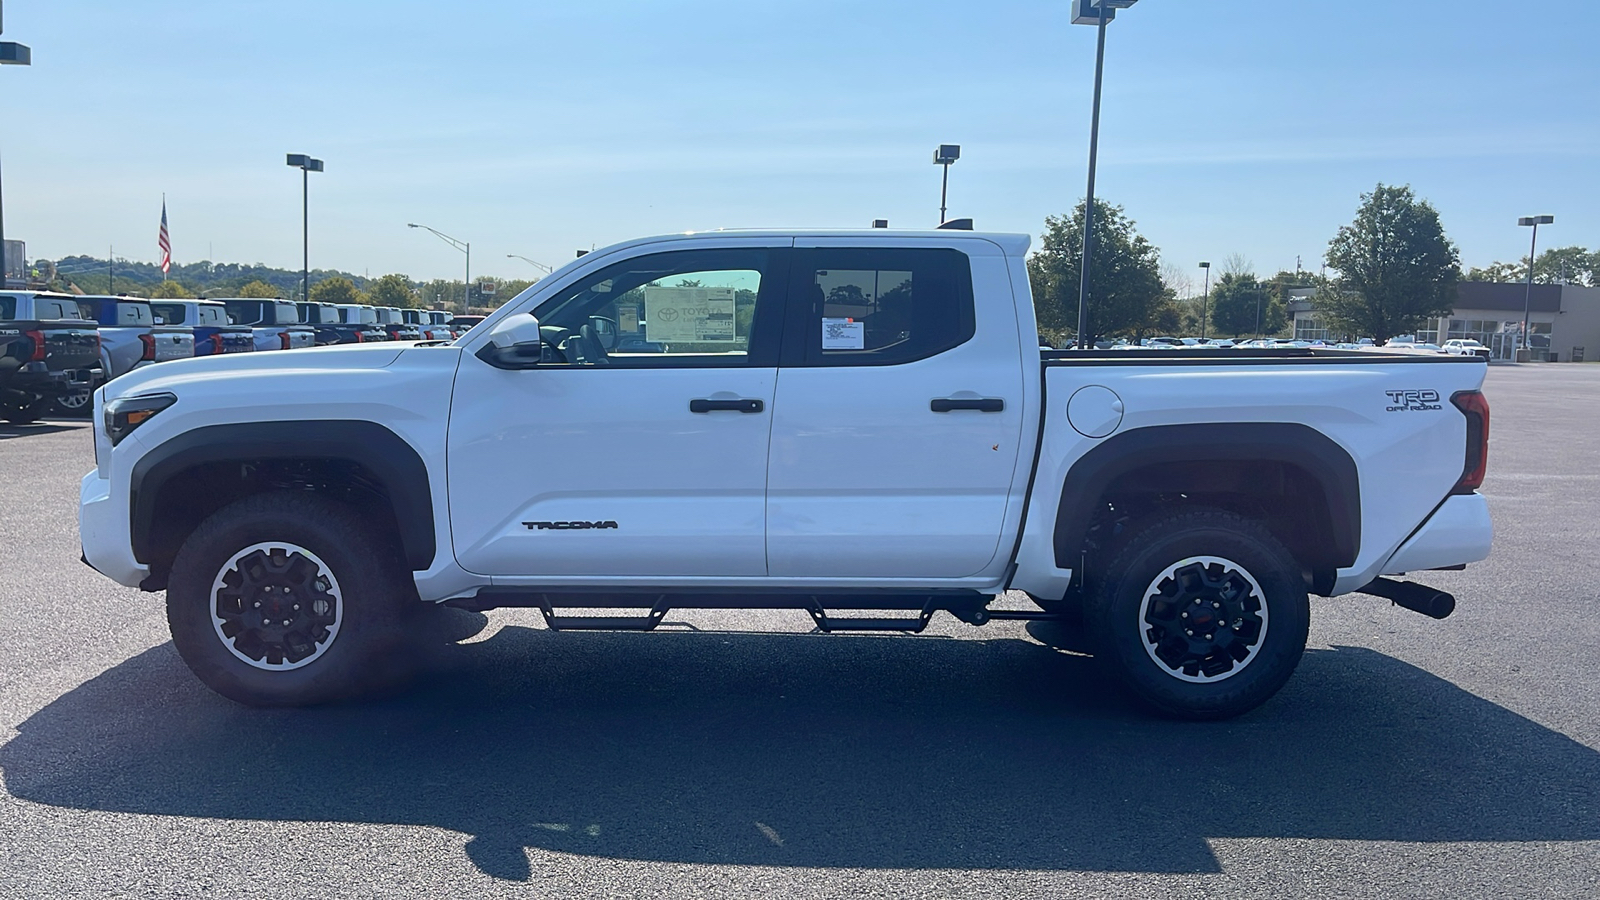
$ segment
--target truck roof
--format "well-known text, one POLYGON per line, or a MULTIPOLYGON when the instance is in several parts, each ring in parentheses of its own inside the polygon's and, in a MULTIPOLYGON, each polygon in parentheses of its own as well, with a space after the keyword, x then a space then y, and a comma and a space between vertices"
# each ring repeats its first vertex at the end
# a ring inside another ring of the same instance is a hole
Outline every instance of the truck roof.
POLYGON ((794 229, 774 228, 720 228, 707 231, 694 231, 645 237, 625 241, 595 250, 597 254, 653 243, 702 238, 711 235, 726 234, 732 236, 769 236, 791 238, 815 238, 838 237, 884 239, 904 238, 966 240, 985 241, 999 246, 1009 255, 1023 255, 1032 241, 1029 234, 959 230, 858 228, 844 229, 803 228, 794 229))

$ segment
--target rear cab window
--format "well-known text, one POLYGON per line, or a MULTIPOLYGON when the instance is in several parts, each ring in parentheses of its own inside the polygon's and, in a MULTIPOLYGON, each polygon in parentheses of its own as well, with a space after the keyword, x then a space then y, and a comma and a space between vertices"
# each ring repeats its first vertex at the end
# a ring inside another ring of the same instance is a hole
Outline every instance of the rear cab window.
POLYGON ((0 296, 0 320, 12 320, 16 318, 16 302, 14 297, 4 296, 0 296))
POLYGON ((159 324, 174 325, 193 324, 186 322, 187 310, 184 304, 174 303, 152 303, 151 308, 153 315, 160 320, 159 324))
POLYGON ((84 318, 75 301, 66 298, 34 297, 34 304, 35 309, 34 318, 42 320, 76 320, 84 318))
POLYGON ((115 303, 116 308, 114 325, 128 327, 147 327, 154 325, 154 317, 150 305, 146 302, 136 302, 119 300, 115 303))

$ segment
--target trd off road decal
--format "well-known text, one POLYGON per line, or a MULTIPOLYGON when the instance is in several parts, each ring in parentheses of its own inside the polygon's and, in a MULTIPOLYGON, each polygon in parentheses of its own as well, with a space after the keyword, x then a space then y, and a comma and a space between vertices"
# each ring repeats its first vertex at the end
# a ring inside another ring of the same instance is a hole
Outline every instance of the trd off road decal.
POLYGON ((617 521, 534 521, 522 523, 530 530, 576 530, 599 529, 619 529, 617 521))
POLYGON ((1391 404, 1385 407, 1387 412, 1441 410, 1442 406, 1439 394, 1436 390, 1391 390, 1385 392, 1391 404))

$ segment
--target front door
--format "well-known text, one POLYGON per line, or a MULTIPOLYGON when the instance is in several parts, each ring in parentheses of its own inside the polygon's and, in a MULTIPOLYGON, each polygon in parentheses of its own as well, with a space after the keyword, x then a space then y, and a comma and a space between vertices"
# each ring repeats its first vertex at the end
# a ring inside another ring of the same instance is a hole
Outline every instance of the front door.
POLYGON ((636 578, 765 576, 764 498, 787 250, 759 244, 729 248, 724 237, 716 248, 686 249, 641 256, 576 277, 537 308, 546 356, 535 368, 508 371, 464 355, 456 381, 448 441, 449 491, 456 558, 466 570, 487 575, 537 577, 574 583, 636 578))
MULTIPOLYGON (((987 257, 939 246, 830 247, 826 238, 807 249, 797 240, 790 284, 790 307, 774 413, 767 511, 768 570, 774 578, 959 578, 992 572, 1004 563, 998 547, 1017 465, 1027 463, 1022 438, 1023 376, 1013 301, 999 248, 987 257), (985 318, 977 322, 973 272, 1004 294, 985 298, 985 318)), ((962 246, 981 248, 991 246, 967 239, 962 246)))

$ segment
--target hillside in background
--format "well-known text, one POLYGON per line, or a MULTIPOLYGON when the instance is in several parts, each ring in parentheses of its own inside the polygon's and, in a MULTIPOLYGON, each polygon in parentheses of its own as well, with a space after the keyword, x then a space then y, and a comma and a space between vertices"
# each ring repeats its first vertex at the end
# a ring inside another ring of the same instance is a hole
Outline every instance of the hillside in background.
MULTIPOLYGON (((182 265, 173 265, 165 280, 156 264, 118 259, 111 261, 90 256, 69 256, 54 262, 57 276, 53 285, 68 291, 72 284, 84 292, 93 294, 114 292, 147 294, 164 280, 177 282, 192 292, 218 296, 237 292, 246 284, 259 281, 276 287, 282 297, 299 297, 301 285, 301 272, 255 264, 219 263, 203 261, 182 265)), ((359 289, 365 289, 368 279, 351 273, 334 270, 317 269, 310 272, 311 285, 335 276, 347 279, 359 289)), ((48 261, 38 260, 32 265, 42 269, 48 261)))

